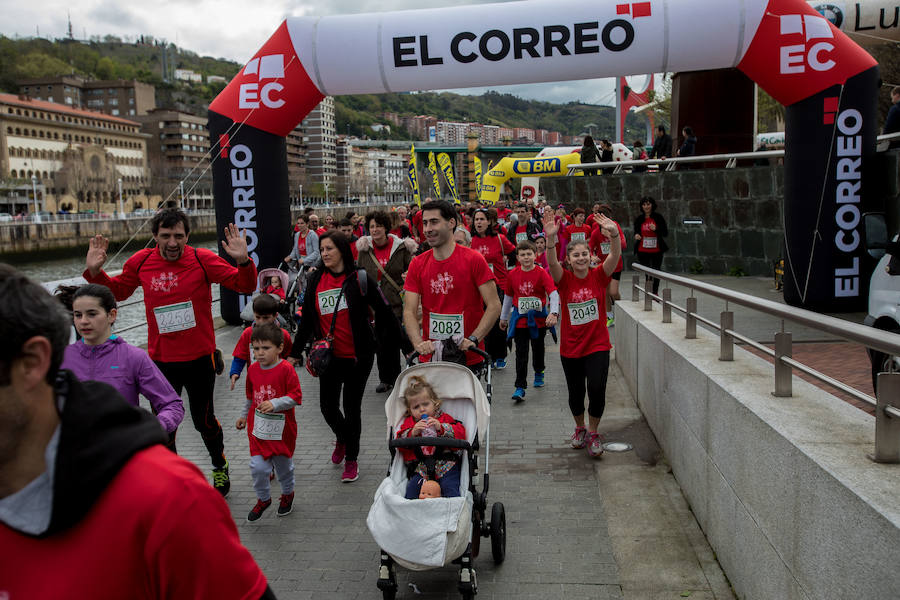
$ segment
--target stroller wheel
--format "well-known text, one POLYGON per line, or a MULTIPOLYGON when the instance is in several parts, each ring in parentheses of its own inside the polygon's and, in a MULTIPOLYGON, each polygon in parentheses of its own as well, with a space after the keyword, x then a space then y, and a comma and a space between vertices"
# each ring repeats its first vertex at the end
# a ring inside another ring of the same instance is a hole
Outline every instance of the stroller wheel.
POLYGON ((506 546, 506 530, 505 509, 503 504, 498 502, 493 504, 491 513, 490 532, 492 554, 495 564, 500 564, 505 560, 506 546))

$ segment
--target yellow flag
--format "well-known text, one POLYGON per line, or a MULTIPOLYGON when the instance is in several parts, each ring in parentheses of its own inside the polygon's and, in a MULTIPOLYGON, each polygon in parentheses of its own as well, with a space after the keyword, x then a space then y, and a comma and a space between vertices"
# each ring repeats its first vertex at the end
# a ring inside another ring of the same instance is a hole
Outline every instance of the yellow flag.
POLYGON ((459 204, 460 202, 457 190, 456 188, 452 161, 447 153, 440 153, 437 158, 448 185, 450 191, 455 203, 459 204))
POLYGON ((439 171, 436 162, 435 156, 433 152, 429 152, 429 169, 432 175, 433 187, 435 195, 436 200, 441 198, 440 184, 439 177, 439 171))
POLYGON ((480 159, 476 156, 473 157, 474 165, 474 182, 476 190, 476 197, 480 198, 481 194, 482 163, 480 159))
POLYGON ((421 207, 421 201, 417 177, 417 167, 414 143, 411 148, 411 154, 408 169, 408 179, 417 205, 421 207))

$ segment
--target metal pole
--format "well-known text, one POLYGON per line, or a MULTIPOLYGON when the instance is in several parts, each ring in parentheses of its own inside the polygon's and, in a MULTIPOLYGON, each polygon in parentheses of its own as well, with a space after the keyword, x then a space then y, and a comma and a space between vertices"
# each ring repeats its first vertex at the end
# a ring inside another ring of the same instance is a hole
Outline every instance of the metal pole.
POLYGON ((664 288, 662 291, 662 313, 663 317, 662 322, 665 323, 672 323, 672 316, 671 298, 672 290, 669 288, 664 288))
POLYGON ((895 372, 887 373, 878 373, 876 397, 877 402, 876 411, 875 452, 870 458, 874 461, 880 463, 900 463, 900 420, 886 412, 887 407, 892 406, 900 409, 900 373, 895 372))
POLYGON ((734 313, 730 311, 723 311, 720 316, 720 352, 719 361, 733 361, 733 337, 725 331, 728 330, 733 330, 734 324, 734 313))
POLYGON ((122 178, 117 178, 117 182, 119 201, 119 206, 120 218, 124 218, 125 214, 123 204, 122 182, 122 178))
POLYGON ((184 205, 184 183, 183 181, 179 181, 180 195, 180 203, 179 208, 183 209, 184 205))
POLYGON ((697 321, 695 317, 697 310, 697 298, 692 296, 686 299, 686 339, 696 339, 697 321))
POLYGON ((37 177, 34 175, 32 175, 33 194, 34 214, 34 222, 40 222, 39 213, 39 208, 38 203, 36 186, 37 182, 37 177))
POLYGON ((639 302, 639 292, 638 288, 640 284, 640 275, 634 275, 632 281, 632 302, 639 302))
POLYGON ((783 357, 792 357, 792 335, 788 332, 780 332, 775 334, 775 390, 772 396, 781 397, 792 397, 792 367, 780 360, 783 357))
POLYGON ((301 183, 299 186, 299 208, 302 213, 303 210, 303 186, 301 183))

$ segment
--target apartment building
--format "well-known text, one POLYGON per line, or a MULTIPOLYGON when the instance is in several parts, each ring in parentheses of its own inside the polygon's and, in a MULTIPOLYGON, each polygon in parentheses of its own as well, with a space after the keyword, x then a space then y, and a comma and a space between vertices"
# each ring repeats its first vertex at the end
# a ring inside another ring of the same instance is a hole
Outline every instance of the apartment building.
POLYGON ((312 185, 318 184, 327 185, 333 189, 337 172, 336 159, 336 132, 334 114, 334 98, 329 96, 323 99, 317 107, 310 112, 300 125, 301 134, 306 146, 306 176, 312 185))
POLYGON ((20 94, 28 98, 66 105, 71 107, 91 110, 114 116, 122 116, 131 117, 146 114, 156 107, 154 86, 134 80, 90 80, 75 74, 43 78, 23 79, 18 82, 20 94))

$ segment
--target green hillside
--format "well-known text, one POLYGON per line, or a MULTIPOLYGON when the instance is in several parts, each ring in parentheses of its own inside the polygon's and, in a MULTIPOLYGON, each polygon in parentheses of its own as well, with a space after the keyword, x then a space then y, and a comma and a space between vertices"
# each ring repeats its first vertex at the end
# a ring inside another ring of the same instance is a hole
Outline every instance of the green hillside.
MULTIPOLYGON (((165 47, 170 75, 175 68, 190 69, 205 76, 218 75, 230 80, 242 66, 232 61, 200 56, 190 51, 147 37, 141 37, 136 44, 111 36, 86 42, 76 40, 12 39, 0 35, 0 92, 16 93, 18 79, 73 74, 100 79, 135 79, 157 86, 157 106, 173 107, 203 115, 209 103, 222 90, 223 84, 193 84, 163 81, 163 45, 165 47)), ((595 137, 611 137, 615 124, 614 108, 573 102, 563 105, 522 99, 512 95, 489 92, 479 97, 446 93, 390 94, 342 96, 335 97, 335 119, 338 133, 382 139, 412 139, 407 130, 391 125, 391 133, 370 130, 372 124, 388 124, 382 114, 389 112, 401 115, 431 115, 443 120, 477 122, 489 125, 543 129, 569 135, 581 134, 588 124, 594 124, 595 137)), ((626 122, 626 140, 644 138, 645 126, 643 118, 630 114, 626 122)))

